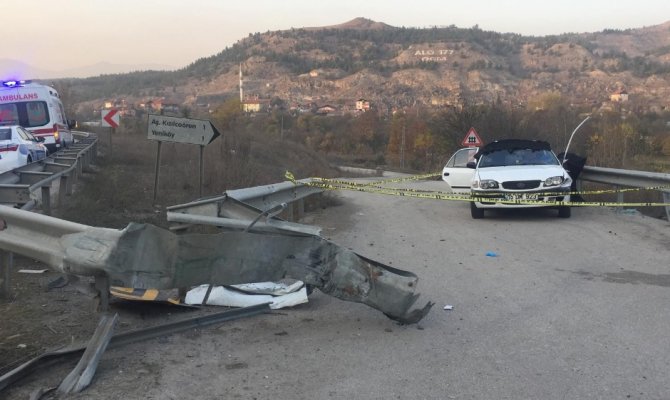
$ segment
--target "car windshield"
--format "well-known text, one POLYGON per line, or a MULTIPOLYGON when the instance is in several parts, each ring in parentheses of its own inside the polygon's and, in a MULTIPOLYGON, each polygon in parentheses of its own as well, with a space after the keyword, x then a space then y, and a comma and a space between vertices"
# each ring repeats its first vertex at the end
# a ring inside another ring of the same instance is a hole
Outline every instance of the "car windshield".
POLYGON ((480 168, 506 166, 531 165, 560 165, 558 160, 551 151, 547 150, 516 149, 510 150, 502 149, 504 150, 496 150, 482 155, 478 165, 480 168))

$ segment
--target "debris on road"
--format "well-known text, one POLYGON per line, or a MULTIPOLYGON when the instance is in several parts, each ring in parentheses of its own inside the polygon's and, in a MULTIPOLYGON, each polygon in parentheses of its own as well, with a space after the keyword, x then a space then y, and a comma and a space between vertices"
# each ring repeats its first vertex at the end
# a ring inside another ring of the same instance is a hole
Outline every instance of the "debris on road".
POLYGON ((118 320, 118 314, 112 315, 103 315, 93 336, 89 342, 83 355, 77 365, 67 376, 61 383, 58 388, 58 392, 67 394, 80 392, 90 385, 100 360, 112 337, 113 331, 118 320))
MULTIPOLYGON (((271 309, 278 309, 289 307, 308 302, 306 286, 300 281, 296 281, 296 284, 286 285, 280 283, 270 282, 253 283, 241 285, 233 285, 228 287, 218 286, 212 288, 206 302, 207 305, 212 305, 234 307, 246 307, 258 304, 269 303, 271 309)), ((185 303, 196 305, 202 304, 210 285, 206 284, 192 289, 186 293, 185 303)))

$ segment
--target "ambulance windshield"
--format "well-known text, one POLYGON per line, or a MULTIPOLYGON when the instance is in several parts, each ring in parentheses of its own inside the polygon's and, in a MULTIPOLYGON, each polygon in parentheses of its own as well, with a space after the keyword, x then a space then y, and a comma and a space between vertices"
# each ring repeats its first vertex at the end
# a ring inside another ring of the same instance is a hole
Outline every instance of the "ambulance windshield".
POLYGON ((46 102, 42 101, 30 101, 26 102, 20 102, 0 104, 0 125, 20 125, 28 128, 42 126, 46 125, 49 121, 47 106, 46 102))

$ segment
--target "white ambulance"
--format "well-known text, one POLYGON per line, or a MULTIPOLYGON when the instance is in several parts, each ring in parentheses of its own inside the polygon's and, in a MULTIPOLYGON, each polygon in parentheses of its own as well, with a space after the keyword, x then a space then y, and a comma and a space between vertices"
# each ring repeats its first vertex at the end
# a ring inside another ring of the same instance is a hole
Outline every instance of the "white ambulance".
POLYGON ((48 149, 52 153, 69 146, 73 141, 71 129, 76 122, 67 120, 64 108, 60 98, 56 90, 49 86, 28 81, 11 80, 2 82, 0 86, 0 125, 20 125, 28 130, 35 136, 44 138, 44 144, 48 149))

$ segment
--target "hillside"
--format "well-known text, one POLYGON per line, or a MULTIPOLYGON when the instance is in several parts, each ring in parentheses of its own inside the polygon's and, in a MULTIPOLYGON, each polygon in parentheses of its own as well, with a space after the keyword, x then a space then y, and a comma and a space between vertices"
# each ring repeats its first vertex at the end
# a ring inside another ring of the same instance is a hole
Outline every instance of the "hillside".
POLYGON ((384 111, 403 106, 422 105, 437 107, 498 101, 520 107, 541 93, 554 92, 569 98, 575 106, 588 109, 599 107, 618 91, 627 91, 632 109, 648 111, 662 111, 670 108, 670 23, 625 31, 610 30, 594 33, 533 37, 484 31, 476 27, 464 29, 453 26, 426 29, 395 27, 361 18, 339 25, 251 34, 218 54, 198 60, 182 70, 171 72, 151 71, 67 81, 72 87, 74 101, 98 109, 106 98, 123 98, 132 103, 151 97, 164 97, 184 108, 212 107, 228 98, 239 98, 239 68, 244 72, 244 94, 260 99, 279 99, 286 105, 330 105, 345 109, 359 99, 369 100, 374 107, 384 111))

